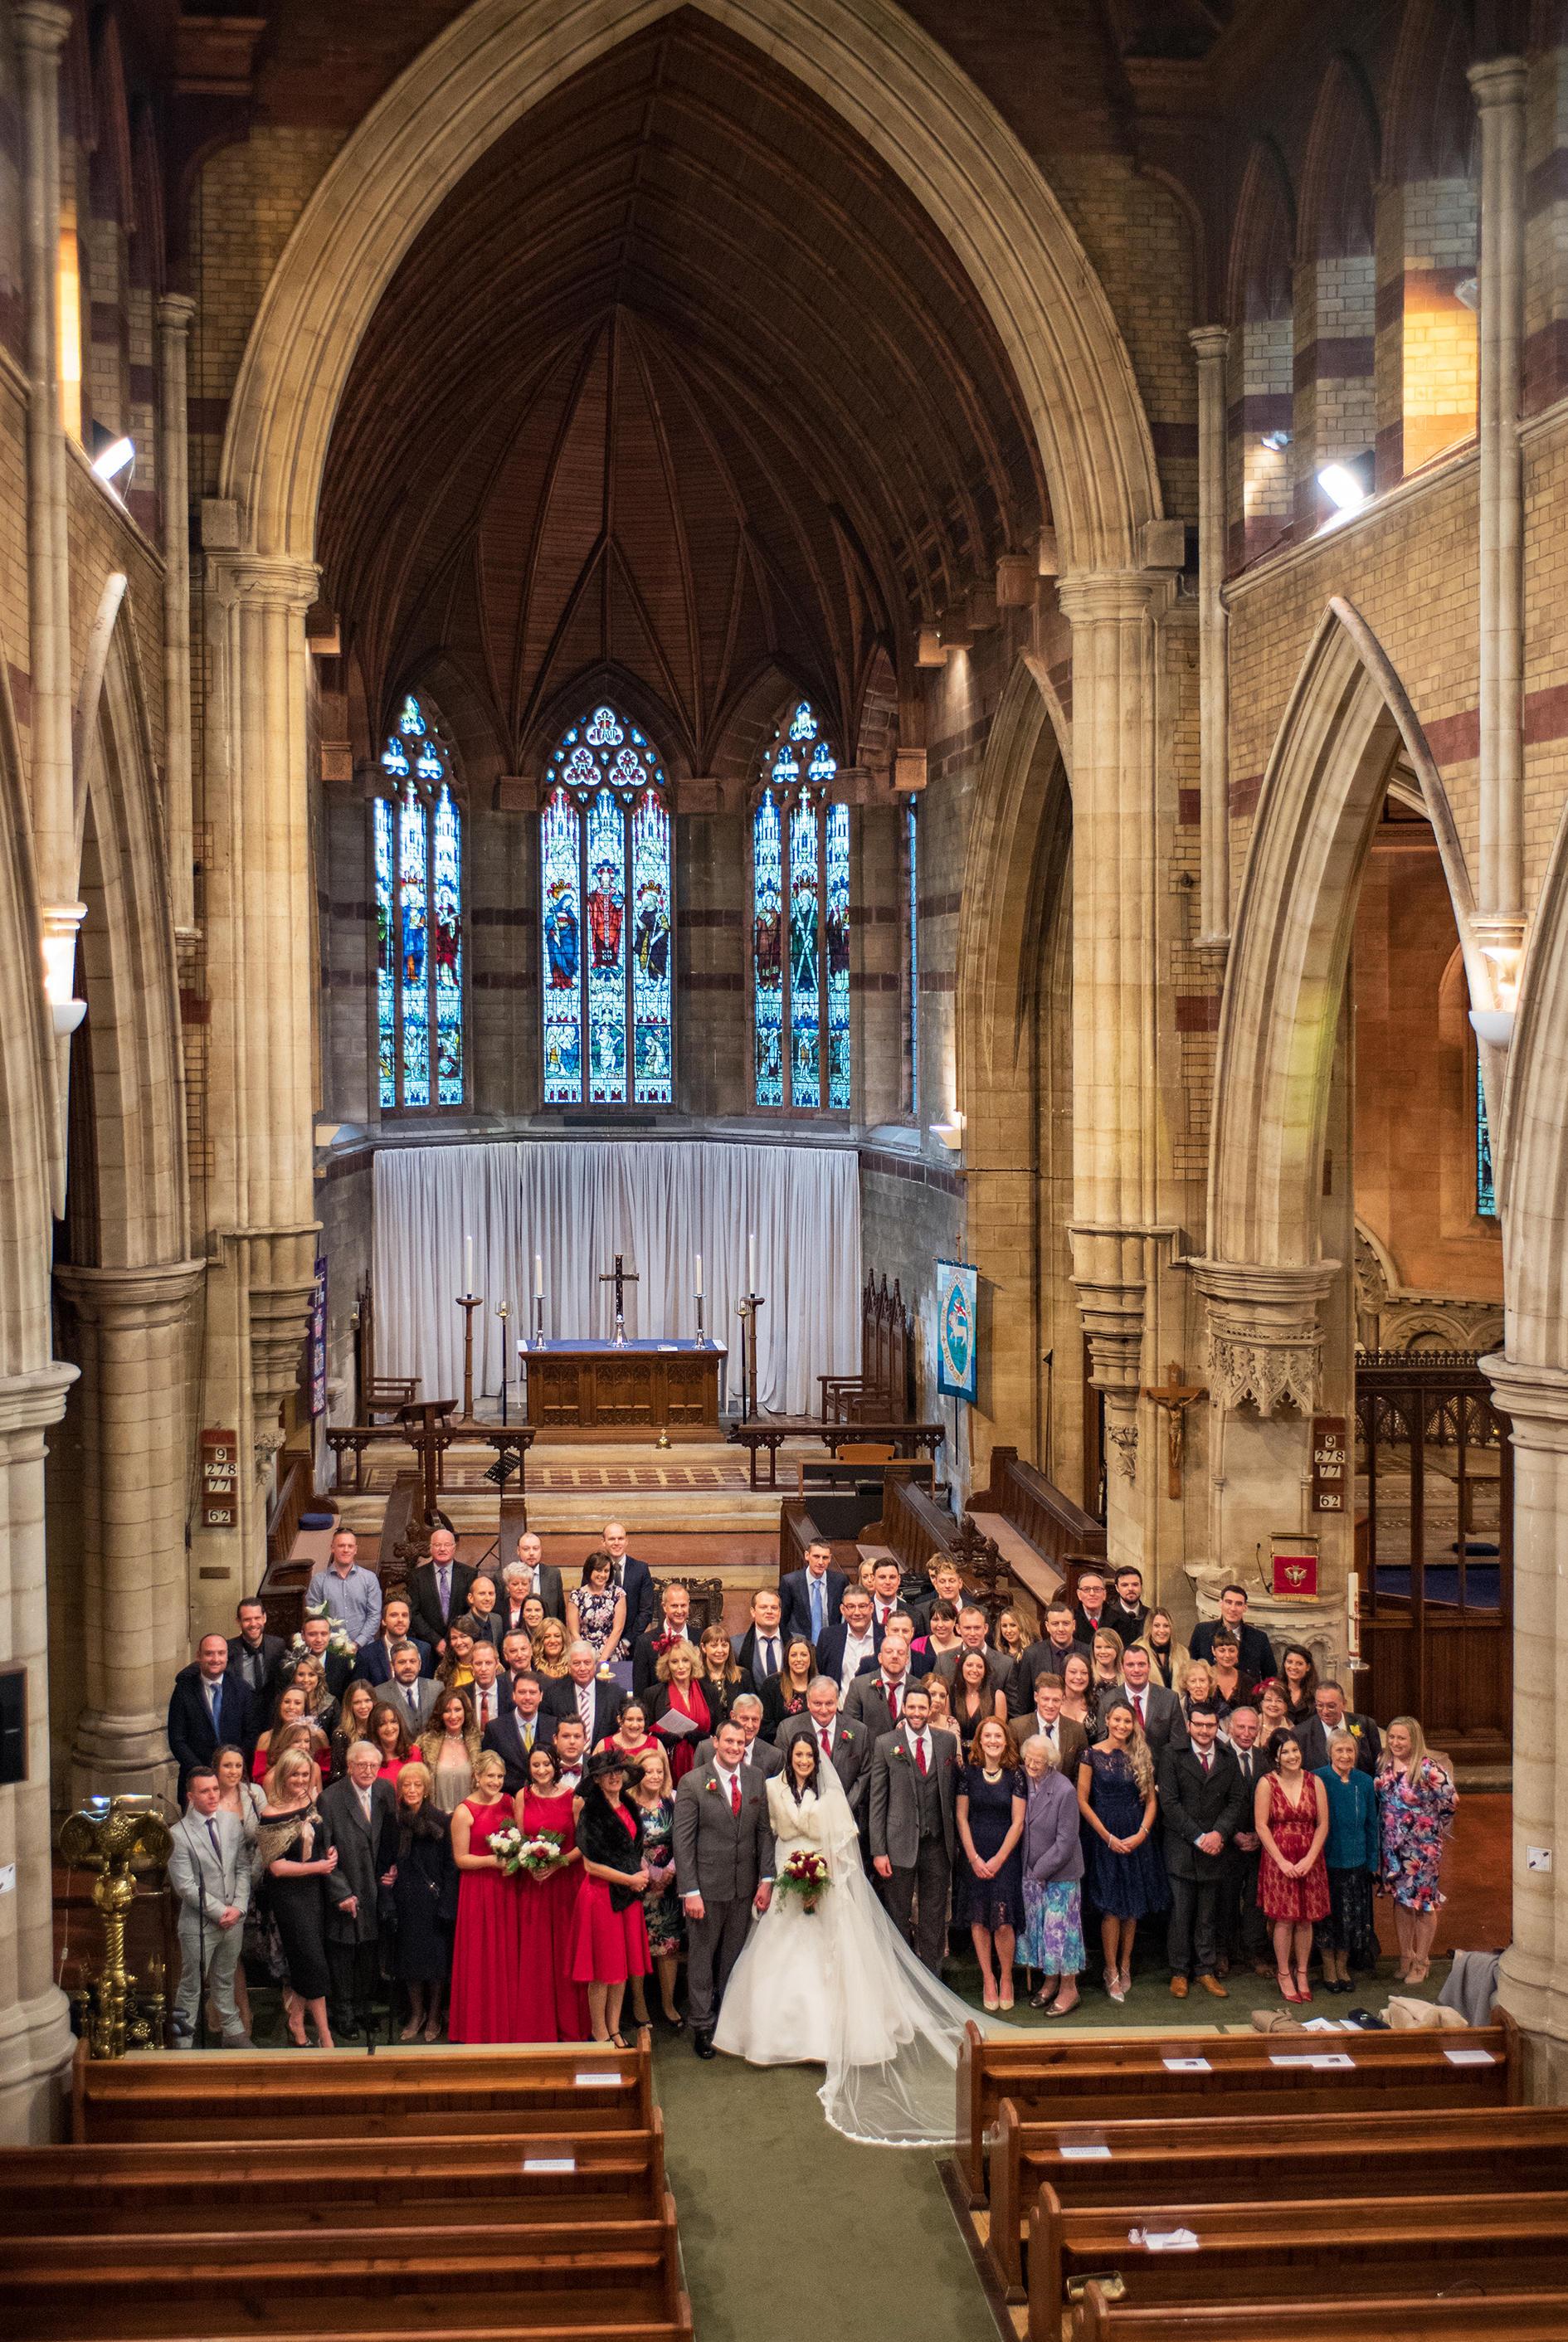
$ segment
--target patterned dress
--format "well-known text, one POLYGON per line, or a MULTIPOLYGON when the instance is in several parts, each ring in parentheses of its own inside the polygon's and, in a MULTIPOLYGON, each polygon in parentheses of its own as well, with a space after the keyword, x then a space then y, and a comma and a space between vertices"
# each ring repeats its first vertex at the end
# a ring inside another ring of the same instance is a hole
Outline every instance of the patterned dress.
MULTIPOLYGON (((1257 1894, 1259 1907, 1271 1920, 1317 1921, 1329 1916, 1330 1894, 1326 1864, 1322 1854, 1305 1877, 1287 1877, 1265 1845, 1262 1851, 1257 1894)), ((1269 1827, 1282 1859, 1293 1863, 1306 1857, 1317 1828, 1316 1788, 1312 1776, 1305 1777, 1300 1807, 1291 1805, 1279 1775, 1269 1775, 1269 1827)))
POLYGON ((1382 1854, 1377 1889, 1405 1907, 1426 1914, 1442 1908, 1446 1899, 1438 1887, 1443 1842, 1458 1804, 1457 1790, 1443 1769, 1426 1758, 1407 1776, 1390 1766, 1379 1772, 1375 1779, 1382 1854))
POLYGON ((602 1592, 587 1587, 579 1587, 574 1596, 582 1637, 592 1645, 602 1665, 610 1664, 627 1656, 627 1647, 624 1637, 611 1646, 610 1639, 616 1604, 622 1598, 619 1588, 613 1586, 602 1592))
MULTIPOLYGON (((655 1957, 683 1955, 686 1947, 685 1923, 681 1901, 673 1875, 662 1891, 650 1887, 644 1896, 644 1904, 651 1955, 655 1957)), ((672 1846, 674 1798, 666 1797, 653 1812, 644 1812, 644 1857, 650 1868, 662 1868, 673 1860, 672 1846)))

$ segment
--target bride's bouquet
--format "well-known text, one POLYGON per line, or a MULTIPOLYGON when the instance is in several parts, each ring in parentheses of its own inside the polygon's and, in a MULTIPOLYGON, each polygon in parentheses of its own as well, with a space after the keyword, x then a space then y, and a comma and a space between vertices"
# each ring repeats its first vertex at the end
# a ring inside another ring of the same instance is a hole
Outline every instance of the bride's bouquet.
POLYGON ((491 1837, 488 1849, 497 1857, 503 1876, 514 1877, 524 1875, 536 1878, 546 1877, 560 1863, 564 1840, 560 1832, 543 1831, 527 1836, 517 1827, 491 1837))
POLYGON ((793 1854, 776 1877, 775 1885, 779 1892, 798 1897, 804 1911, 814 1911, 821 1896, 833 1886, 827 1865, 822 1855, 802 1848, 793 1854))

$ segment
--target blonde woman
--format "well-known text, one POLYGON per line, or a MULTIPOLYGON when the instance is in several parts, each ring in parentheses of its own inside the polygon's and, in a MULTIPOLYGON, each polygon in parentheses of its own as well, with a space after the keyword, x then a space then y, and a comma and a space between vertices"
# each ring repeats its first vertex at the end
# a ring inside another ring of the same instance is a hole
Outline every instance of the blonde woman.
POLYGON ((305 1748, 280 1753, 275 1770, 275 1794, 258 1820, 257 1860, 265 1875, 265 1894, 279 1936, 286 1973, 283 1997, 291 2037, 296 2047, 306 2047, 304 2017, 308 2014, 315 2025, 318 2047, 333 2047, 326 2005, 330 1979, 325 1947, 325 1881, 337 1866, 336 1848, 321 1853, 322 1820, 316 1803, 315 1769, 305 1748))
POLYGON ((1173 1615, 1163 1606, 1156 1606, 1150 1612, 1139 1644, 1149 1652, 1151 1663, 1151 1680, 1180 1694, 1183 1687, 1189 1656, 1177 1639, 1173 1615))
POLYGON ((295 1745, 297 1735, 290 1735, 289 1727, 303 1724, 306 1727, 311 1753, 318 1761, 327 1754, 327 1738, 308 1711, 306 1689, 295 1676, 278 1695, 271 1727, 258 1737, 253 1766, 253 1779, 263 1782, 275 1767, 277 1755, 285 1745, 295 1745))
POLYGON ((1131 1963, 1138 1919, 1166 1911, 1172 1899, 1164 1861, 1150 1842, 1156 1811, 1154 1768, 1149 1746, 1131 1706, 1123 1699, 1110 1706, 1105 1716, 1105 1737, 1080 1765, 1077 1786, 1079 1808, 1087 1827, 1085 1895, 1100 1912, 1106 1991, 1113 2002, 1124 2003, 1131 1983, 1131 1963))
POLYGON ((306 1718, 276 1726, 272 1736, 273 1748, 262 1782, 264 1797, 274 1803, 279 1767, 284 1755, 298 1751, 304 1753, 311 1763, 312 1796, 320 1796, 323 1778, 321 1768, 315 1758, 316 1733, 306 1718))
POLYGON ((566 1654, 568 1644, 565 1629, 560 1620, 548 1616, 544 1618, 534 1638, 534 1671, 544 1680, 559 1680, 567 1673, 566 1654))
POLYGON ((1384 1736, 1383 1753, 1374 1777, 1381 1854, 1377 1891, 1393 1897, 1400 1952, 1399 1978, 1416 1984, 1426 1979, 1438 1913, 1446 1899, 1438 1887, 1443 1842, 1450 1830, 1459 1798, 1451 1777, 1427 1749, 1420 1722, 1409 1716, 1394 1717, 1384 1736))
POLYGON ((1025 1629, 1022 1617, 1016 1609, 1009 1607, 1002 1612, 996 1620, 992 1640, 995 1648, 1016 1663, 1020 1659, 1032 1638, 1025 1629))

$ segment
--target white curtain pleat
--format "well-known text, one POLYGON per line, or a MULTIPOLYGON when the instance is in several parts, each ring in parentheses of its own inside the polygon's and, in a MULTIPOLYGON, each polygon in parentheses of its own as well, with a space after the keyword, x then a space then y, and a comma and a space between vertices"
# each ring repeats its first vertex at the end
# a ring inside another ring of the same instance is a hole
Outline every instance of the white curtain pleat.
POLYGON ((774 1412, 816 1413, 816 1376, 859 1370, 861 1266, 858 1164, 854 1151, 668 1142, 630 1145, 586 1141, 378 1150, 375 1159, 375 1281, 378 1373, 419 1376, 426 1396, 462 1396, 463 1314, 454 1302, 464 1285, 466 1237, 474 1238, 474 1288, 487 1305, 474 1316, 475 1395, 499 1395, 503 1356, 499 1302, 512 1305, 505 1335, 507 1382, 516 1379, 516 1342, 532 1332, 534 1255, 542 1256, 547 1339, 606 1338, 613 1328, 613 1287, 597 1283, 619 1250, 640 1281, 625 1288, 628 1338, 691 1339, 695 1334, 695 1257, 704 1258, 706 1332, 731 1347, 731 1386, 738 1388, 741 1322, 734 1312, 745 1285, 747 1236, 756 1236, 759 1288, 767 1299, 759 1321, 758 1382, 762 1406, 774 1412))

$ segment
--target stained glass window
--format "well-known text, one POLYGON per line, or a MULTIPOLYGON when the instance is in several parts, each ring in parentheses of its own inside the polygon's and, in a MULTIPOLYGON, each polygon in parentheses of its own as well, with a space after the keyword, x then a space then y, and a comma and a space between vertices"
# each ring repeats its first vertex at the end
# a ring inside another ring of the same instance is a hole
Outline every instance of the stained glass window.
POLYGON ((664 776, 651 742, 612 707, 602 705, 567 731, 550 759, 541 820, 541 869, 545 962, 544 1005, 544 1104, 654 1105, 673 1103, 673 945, 672 829, 664 776))
POLYGON ((850 982, 850 826, 848 806, 829 801, 838 766, 810 703, 802 701, 781 726, 766 759, 753 828, 753 977, 755 1099, 758 1106, 848 1111, 851 1101, 850 982))
POLYGON ((1478 1064, 1476 1076, 1476 1117, 1477 1212, 1479 1216, 1495 1218, 1498 1215, 1492 1148, 1484 1089, 1478 1064))
POLYGON ((375 798, 372 811, 377 943, 376 1004, 379 1099, 383 1109, 459 1106, 464 1102, 462 817, 451 791, 448 756, 437 726, 415 695, 406 695, 380 760, 394 794, 375 798))

